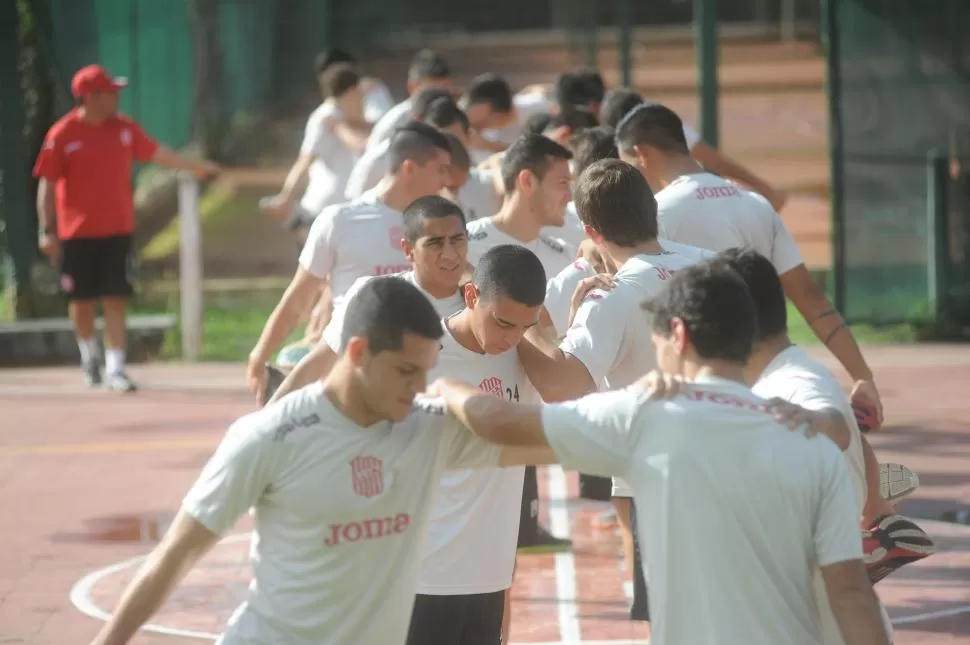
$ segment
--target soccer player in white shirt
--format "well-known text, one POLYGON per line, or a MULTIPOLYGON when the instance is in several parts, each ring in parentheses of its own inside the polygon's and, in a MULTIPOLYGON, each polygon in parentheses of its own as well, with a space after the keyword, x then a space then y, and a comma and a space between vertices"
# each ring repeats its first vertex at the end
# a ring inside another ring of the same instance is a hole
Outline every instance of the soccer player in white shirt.
MULTIPOLYGON (((435 195, 418 198, 405 209, 402 217, 403 229, 400 244, 405 255, 412 264, 412 269, 397 275, 413 284, 426 295, 443 319, 465 306, 463 293, 459 287, 467 262, 467 233, 462 211, 456 204, 446 198, 435 195)), ((353 297, 374 276, 366 276, 358 279, 345 295, 340 305, 336 307, 319 343, 290 372, 272 395, 271 403, 300 388, 324 378, 339 355, 340 341, 347 304, 353 297)))
POLYGON ((867 567, 874 582, 902 566, 932 554, 934 550, 931 539, 913 522, 896 514, 877 488, 868 487, 866 470, 877 462, 872 448, 859 430, 852 407, 835 377, 821 364, 791 342, 788 335, 786 302, 780 280, 770 261, 753 250, 730 249, 718 256, 745 281, 756 306, 757 335, 753 353, 748 363, 748 380, 754 393, 764 398, 779 398, 812 410, 832 410, 837 414, 839 423, 833 425, 834 432, 830 437, 843 451, 851 475, 859 514, 867 531, 867 540, 878 542, 878 551, 867 544, 867 567))
MULTIPOLYGON (((787 201, 787 195, 782 191, 773 187, 744 166, 703 141, 700 134, 684 122, 682 126, 685 140, 693 158, 711 172, 730 179, 750 188, 762 195, 779 211, 787 201)), ((607 93, 600 111, 600 119, 603 124, 615 129, 625 116, 636 107, 644 103, 643 97, 638 93, 628 88, 617 88, 607 93)))
POLYGON ((745 384, 745 364, 751 353, 755 329, 755 308, 747 288, 737 275, 715 260, 680 270, 658 297, 645 305, 653 321, 641 321, 641 334, 651 329, 658 365, 663 371, 679 375, 690 384, 673 400, 652 400, 650 392, 635 386, 618 391, 595 394, 568 403, 524 406, 485 397, 471 386, 439 381, 432 388, 444 396, 450 410, 479 435, 503 445, 553 448, 563 467, 606 475, 622 475, 633 486, 637 502, 637 521, 644 533, 644 570, 653 591, 651 642, 657 645, 688 643, 735 645, 819 644, 821 625, 812 589, 813 574, 820 569, 836 621, 847 645, 888 645, 875 595, 865 573, 853 490, 841 451, 826 437, 814 436, 804 424, 792 430, 779 423, 768 402, 754 395, 745 384))
MULTIPOLYGON (((371 124, 375 124, 395 103, 385 83, 379 79, 363 75, 361 79, 361 88, 364 94, 364 119, 371 124)), ((346 51, 338 48, 331 48, 325 52, 321 52, 315 57, 314 64, 315 73, 318 80, 332 65, 340 63, 348 63, 357 67, 358 61, 346 51)))
POLYGON ((773 207, 763 198, 701 168, 690 156, 684 139, 682 122, 674 112, 660 104, 644 104, 630 111, 617 128, 617 142, 621 158, 638 167, 654 190, 657 199, 660 234, 668 239, 716 251, 737 247, 752 248, 771 260, 781 278, 787 297, 791 299, 818 338, 830 349, 854 381, 852 403, 864 403, 877 409, 881 422, 881 406, 872 373, 846 323, 813 279, 805 265, 790 233, 773 207))
POLYGON ((295 276, 268 320, 249 358, 247 369, 247 380, 251 390, 259 397, 265 388, 266 376, 265 363, 292 330, 325 284, 329 286, 332 301, 335 306, 358 278, 369 275, 388 275, 406 270, 411 266, 399 243, 403 235, 402 211, 418 197, 437 194, 446 184, 450 157, 448 142, 438 130, 424 123, 411 123, 396 132, 391 145, 391 171, 378 187, 358 201, 333 206, 326 210, 315 220, 303 249, 295 276))
MULTIPOLYGON (((467 118, 457 105, 452 97, 444 90, 432 87, 423 90, 409 102, 412 107, 411 120, 423 121, 445 132, 452 132, 467 140, 468 124, 467 118)), ((345 199, 352 201, 375 187, 387 173, 389 168, 390 137, 375 146, 368 148, 359 158, 348 179, 345 190, 345 199)))
POLYGON ((566 148, 543 136, 534 134, 521 136, 507 151, 502 161, 501 172, 505 195, 501 209, 494 215, 469 222, 469 261, 473 266, 485 251, 500 244, 517 244, 529 249, 539 257, 548 276, 555 276, 575 258, 576 250, 562 240, 543 233, 545 227, 561 227, 564 222, 565 207, 570 198, 571 177, 569 163, 572 155, 566 148))
POLYGON ((391 136, 395 129, 407 123, 411 118, 413 110, 411 103, 412 98, 425 89, 434 87, 449 91, 451 85, 452 75, 450 66, 441 55, 429 49, 424 49, 415 54, 409 67, 407 85, 410 97, 394 106, 375 124, 366 144, 367 149, 373 148, 391 136))
POLYGON ((262 204, 262 209, 275 219, 293 228, 307 226, 327 206, 342 202, 346 183, 358 156, 364 149, 369 128, 364 119, 363 91, 360 86, 360 74, 348 63, 338 63, 330 66, 320 77, 320 86, 326 100, 309 117, 299 155, 289 172, 280 193, 262 204), (298 205, 295 200, 298 189, 308 179, 306 189, 298 205))
POLYGON ((404 645, 411 614, 428 517, 443 472, 456 468, 489 468, 541 461, 549 450, 503 449, 479 439, 446 414, 442 402, 414 397, 427 388, 427 375, 436 367, 443 330, 437 312, 425 296, 407 280, 384 276, 365 285, 347 307, 340 357, 324 382, 314 384, 235 422, 186 496, 172 526, 125 591, 117 609, 93 642, 97 645, 123 645, 154 614, 192 566, 252 508, 254 517, 253 578, 246 600, 234 614, 218 642, 222 645, 404 645))

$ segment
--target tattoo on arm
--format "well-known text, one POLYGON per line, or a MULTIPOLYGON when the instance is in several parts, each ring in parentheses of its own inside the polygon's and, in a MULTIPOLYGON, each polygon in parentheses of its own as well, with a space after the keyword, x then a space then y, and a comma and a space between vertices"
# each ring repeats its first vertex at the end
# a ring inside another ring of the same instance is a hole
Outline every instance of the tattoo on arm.
POLYGON ((848 329, 848 326, 843 322, 830 332, 824 340, 823 343, 827 346, 829 343, 840 331, 848 329))
POLYGON ((815 320, 817 320, 834 315, 839 315, 839 311, 834 308, 826 311, 816 316, 815 320))

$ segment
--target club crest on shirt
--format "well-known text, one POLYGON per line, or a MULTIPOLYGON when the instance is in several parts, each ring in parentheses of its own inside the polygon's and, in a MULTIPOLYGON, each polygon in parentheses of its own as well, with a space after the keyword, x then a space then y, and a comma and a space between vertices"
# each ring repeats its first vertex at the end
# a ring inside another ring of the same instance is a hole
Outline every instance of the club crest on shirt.
POLYGON ((120 135, 120 139, 123 145, 127 147, 131 145, 132 139, 132 135, 130 129, 125 128, 121 131, 120 135))
POLYGON ((401 241, 405 236, 405 231, 404 227, 396 226, 392 226, 388 231, 388 239, 390 246, 394 249, 401 249, 401 241))
POLYGON ((369 499, 382 493, 384 485, 383 480, 382 462, 379 458, 372 456, 358 456, 350 461, 353 491, 358 495, 369 499))
POLYGON ((485 379, 480 383, 479 387, 482 391, 490 393, 503 399, 504 392, 502 380, 497 377, 490 377, 485 379))

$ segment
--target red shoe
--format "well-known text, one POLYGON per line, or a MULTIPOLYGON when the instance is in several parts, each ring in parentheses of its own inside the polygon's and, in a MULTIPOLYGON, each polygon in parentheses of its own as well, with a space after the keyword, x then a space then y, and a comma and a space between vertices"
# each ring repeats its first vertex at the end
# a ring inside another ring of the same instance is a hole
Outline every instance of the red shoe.
POLYGON ((870 581, 873 585, 901 567, 931 555, 936 552, 935 546, 925 531, 910 520, 899 515, 890 515, 877 519, 863 534, 864 558, 870 581))

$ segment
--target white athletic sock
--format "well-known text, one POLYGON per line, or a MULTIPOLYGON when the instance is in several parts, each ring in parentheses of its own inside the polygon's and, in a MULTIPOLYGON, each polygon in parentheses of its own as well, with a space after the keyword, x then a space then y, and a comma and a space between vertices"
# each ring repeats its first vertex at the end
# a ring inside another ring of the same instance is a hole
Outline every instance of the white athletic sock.
POLYGON ((108 375, 116 375, 122 373, 124 370, 125 358, 125 352, 121 349, 110 348, 105 350, 105 370, 108 375))
POLYGON ((80 354, 82 364, 86 364, 97 357, 98 351, 96 339, 85 339, 77 338, 77 342, 80 354))

